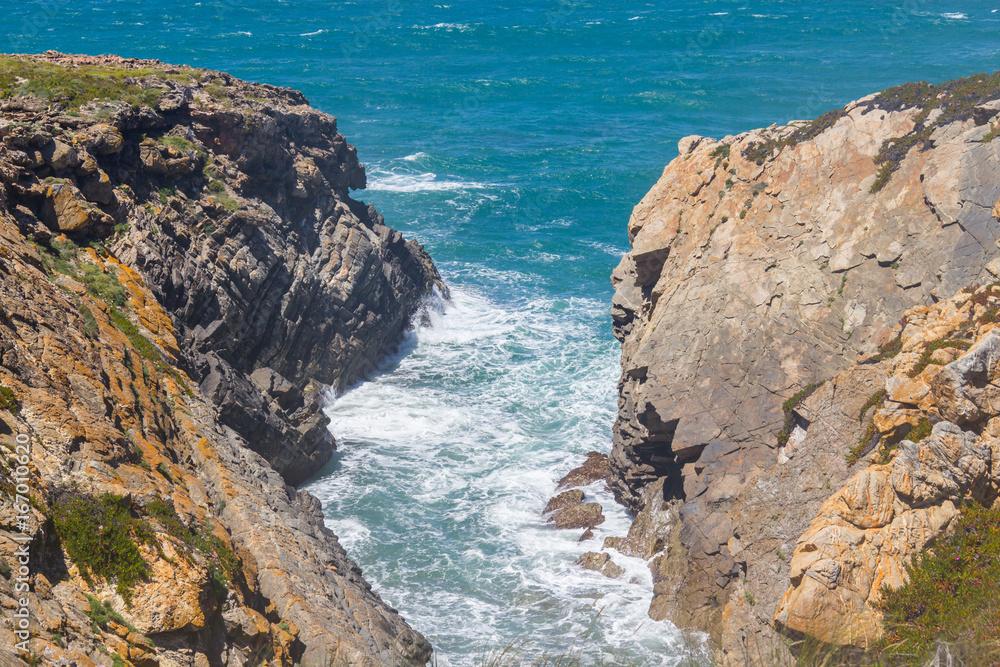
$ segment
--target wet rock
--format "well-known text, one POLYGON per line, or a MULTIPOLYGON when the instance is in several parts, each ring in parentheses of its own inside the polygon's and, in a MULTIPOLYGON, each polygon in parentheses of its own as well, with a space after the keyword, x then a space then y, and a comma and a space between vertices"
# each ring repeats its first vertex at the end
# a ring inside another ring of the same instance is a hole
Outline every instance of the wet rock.
POLYGON ((616 579, 625 574, 626 570, 613 562, 609 554, 601 552, 586 552, 577 559, 576 564, 586 569, 600 572, 609 578, 616 579))
POLYGON ((589 485, 595 482, 607 479, 610 472, 607 455, 596 452, 588 452, 586 461, 580 466, 572 470, 558 481, 557 490, 565 489, 589 485))
POLYGON ((573 506, 578 505, 583 502, 585 496, 584 491, 577 489, 563 492, 550 499, 543 510, 543 514, 546 514, 573 506))
POLYGON ((569 529, 590 528, 602 524, 605 520, 602 506, 595 502, 572 505, 554 512, 548 519, 549 523, 554 523, 557 529, 569 529))

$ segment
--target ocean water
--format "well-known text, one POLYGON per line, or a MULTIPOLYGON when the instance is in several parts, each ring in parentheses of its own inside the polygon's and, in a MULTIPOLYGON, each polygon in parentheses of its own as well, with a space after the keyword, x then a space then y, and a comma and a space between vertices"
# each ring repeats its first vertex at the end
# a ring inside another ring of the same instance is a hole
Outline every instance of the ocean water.
POLYGON ((579 544, 577 531, 550 531, 538 516, 557 479, 592 450, 609 451, 615 408, 619 349, 611 334, 609 274, 627 247, 626 225, 630 211, 676 154, 676 140, 692 132, 716 137, 791 119, 810 118, 876 90, 909 80, 939 81, 998 68, 1000 1, 800 2, 781 0, 640 2, 601 0, 503 0, 497 5, 466 0, 308 2, 303 0, 97 1, 24 0, 4 6, 0 51, 116 53, 227 70, 244 78, 302 89, 314 105, 333 114, 369 169, 369 188, 354 195, 376 205, 391 224, 427 245, 453 292, 451 304, 431 300, 429 323, 416 327, 375 377, 333 401, 328 409, 341 451, 307 487, 324 501, 328 522, 379 592, 436 645, 439 665, 472 665, 490 651, 513 644, 528 659, 580 647, 588 665, 603 660, 636 665, 674 665, 685 651, 683 637, 668 623, 648 620, 649 574, 643 562, 619 558, 629 573, 618 582, 578 569, 572 562, 585 550, 599 548, 605 534, 624 534, 629 519, 599 487, 589 491, 604 503, 608 519, 592 541, 579 544))

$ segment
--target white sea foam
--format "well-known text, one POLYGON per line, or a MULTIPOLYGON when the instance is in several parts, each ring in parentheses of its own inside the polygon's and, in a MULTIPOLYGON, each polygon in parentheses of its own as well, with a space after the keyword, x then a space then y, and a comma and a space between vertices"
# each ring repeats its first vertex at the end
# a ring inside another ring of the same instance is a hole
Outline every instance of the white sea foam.
POLYGON ((963 13, 955 12, 947 12, 940 15, 944 18, 960 20, 968 18, 967 14, 963 13))
POLYGON ((431 25, 416 25, 410 26, 414 29, 423 30, 438 30, 457 31, 464 32, 469 30, 474 26, 464 23, 453 23, 444 22, 431 25))
POLYGON ((417 152, 417 153, 406 156, 402 158, 405 161, 412 162, 417 161, 423 158, 427 157, 427 153, 421 152, 417 152))
POLYGON ((370 176, 367 189, 371 191, 404 192, 408 193, 421 192, 466 190, 473 189, 484 189, 486 185, 476 182, 456 180, 438 180, 437 174, 431 173, 397 172, 388 172, 375 170, 370 176))
POLYGON ((298 36, 303 37, 315 36, 329 32, 327 29, 320 29, 312 32, 302 33, 298 36))
MULTIPOLYGON (((455 287, 451 304, 428 309, 427 321, 408 334, 400 354, 386 361, 380 374, 334 400, 327 408, 340 449, 338 467, 307 486, 325 503, 328 522, 362 563, 380 594, 438 646, 437 664, 466 667, 478 652, 520 641, 532 657, 545 650, 565 650, 594 623, 587 655, 612 660, 625 655, 631 664, 675 664, 680 634, 669 624, 647 619, 652 586, 647 563, 613 554, 627 575, 616 581, 574 565, 583 551, 600 550, 604 537, 627 533, 630 518, 601 483, 584 490, 604 506, 607 521, 596 529, 594 539, 579 544, 579 531, 556 531, 544 523, 539 513, 560 478, 590 450, 608 450, 615 407, 618 345, 594 330, 605 318, 606 304, 598 299, 549 299, 530 296, 530 275, 518 274, 492 277, 489 283, 511 285, 510 293, 525 293, 516 303, 501 306, 477 291, 455 287)), ((490 268, 468 269, 478 275, 490 268)))

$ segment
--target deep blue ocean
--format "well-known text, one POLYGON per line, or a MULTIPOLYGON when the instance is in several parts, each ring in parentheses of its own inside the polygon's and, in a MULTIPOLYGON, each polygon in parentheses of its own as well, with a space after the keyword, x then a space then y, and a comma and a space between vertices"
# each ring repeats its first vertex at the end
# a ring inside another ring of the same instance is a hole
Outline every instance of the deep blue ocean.
POLYGON ((688 134, 721 135, 817 115, 877 90, 914 79, 936 82, 1000 68, 1000 1, 806 2, 502 0, 496 5, 468 0, 337 2, 268 0, 5 2, 0 51, 114 53, 225 70, 244 79, 303 89, 313 105, 334 115, 368 169, 368 190, 354 195, 376 205, 390 224, 426 245, 453 291, 453 303, 435 310, 430 325, 418 327, 372 381, 350 390, 328 407, 341 452, 306 488, 323 499, 329 524, 379 592, 436 645, 439 665, 473 665, 492 651, 515 643, 527 662, 545 653, 582 647, 586 665, 605 659, 636 665, 676 664, 683 650, 680 632, 645 617, 651 593, 646 564, 621 558, 629 573, 617 582, 572 565, 584 550, 599 549, 604 536, 627 531, 628 517, 595 487, 609 517, 594 540, 579 545, 576 532, 558 533, 541 524, 539 513, 559 478, 591 450, 610 451, 619 350, 610 332, 610 273, 627 247, 626 224, 631 210, 676 154, 676 140, 688 134))

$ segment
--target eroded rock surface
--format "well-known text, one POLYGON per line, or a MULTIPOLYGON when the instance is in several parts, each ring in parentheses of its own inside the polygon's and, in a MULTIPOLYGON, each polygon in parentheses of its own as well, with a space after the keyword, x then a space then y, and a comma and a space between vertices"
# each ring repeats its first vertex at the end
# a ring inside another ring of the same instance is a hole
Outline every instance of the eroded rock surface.
MULTIPOLYGON (((674 523, 653 579, 658 581, 651 614, 710 634, 716 647, 729 646, 736 665, 748 635, 773 633, 772 621, 786 584, 792 548, 823 504, 852 474, 844 459, 865 433, 872 411, 889 439, 900 440, 931 389, 902 378, 886 385, 891 363, 882 358, 845 377, 837 374, 891 339, 906 309, 948 299, 964 286, 994 280, 1000 225, 992 213, 1000 195, 1000 145, 992 140, 1000 90, 980 77, 941 86, 906 86, 869 97, 810 122, 795 122, 717 140, 693 136, 680 141, 678 156, 632 214, 628 229, 632 248, 615 271, 612 316, 622 348, 619 412, 610 459, 612 491, 631 510, 640 512, 648 485, 662 482, 674 523), (885 388, 900 402, 891 414, 864 406, 874 392, 885 388), (836 378, 787 412, 782 403, 830 378, 836 378)), ((963 418, 973 418, 982 396, 955 402, 963 418)), ((936 349, 936 362, 949 362, 954 351, 936 349)))
POLYGON ((0 616, 13 619, 18 549, 30 539, 31 655, 15 652, 14 624, 0 624, 1 661, 5 664, 124 665, 131 667, 425 665, 431 646, 377 595, 325 525, 319 501, 287 484, 313 474, 333 450, 316 398, 324 384, 338 388, 362 376, 394 342, 439 278, 424 250, 387 227, 375 211, 350 198, 349 189, 364 186, 364 169, 330 117, 309 108, 299 92, 244 83, 224 74, 135 60, 50 55, 3 61, 23 79, 78 78, 80 89, 117 81, 113 99, 134 98, 135 104, 98 99, 8 97, 0 107, 0 561, 0 616), (94 570, 91 538, 110 528, 101 516, 130 527, 129 539, 99 547, 113 565, 107 574, 94 570), (31 446, 26 462, 29 504, 18 498, 18 443, 31 446))

